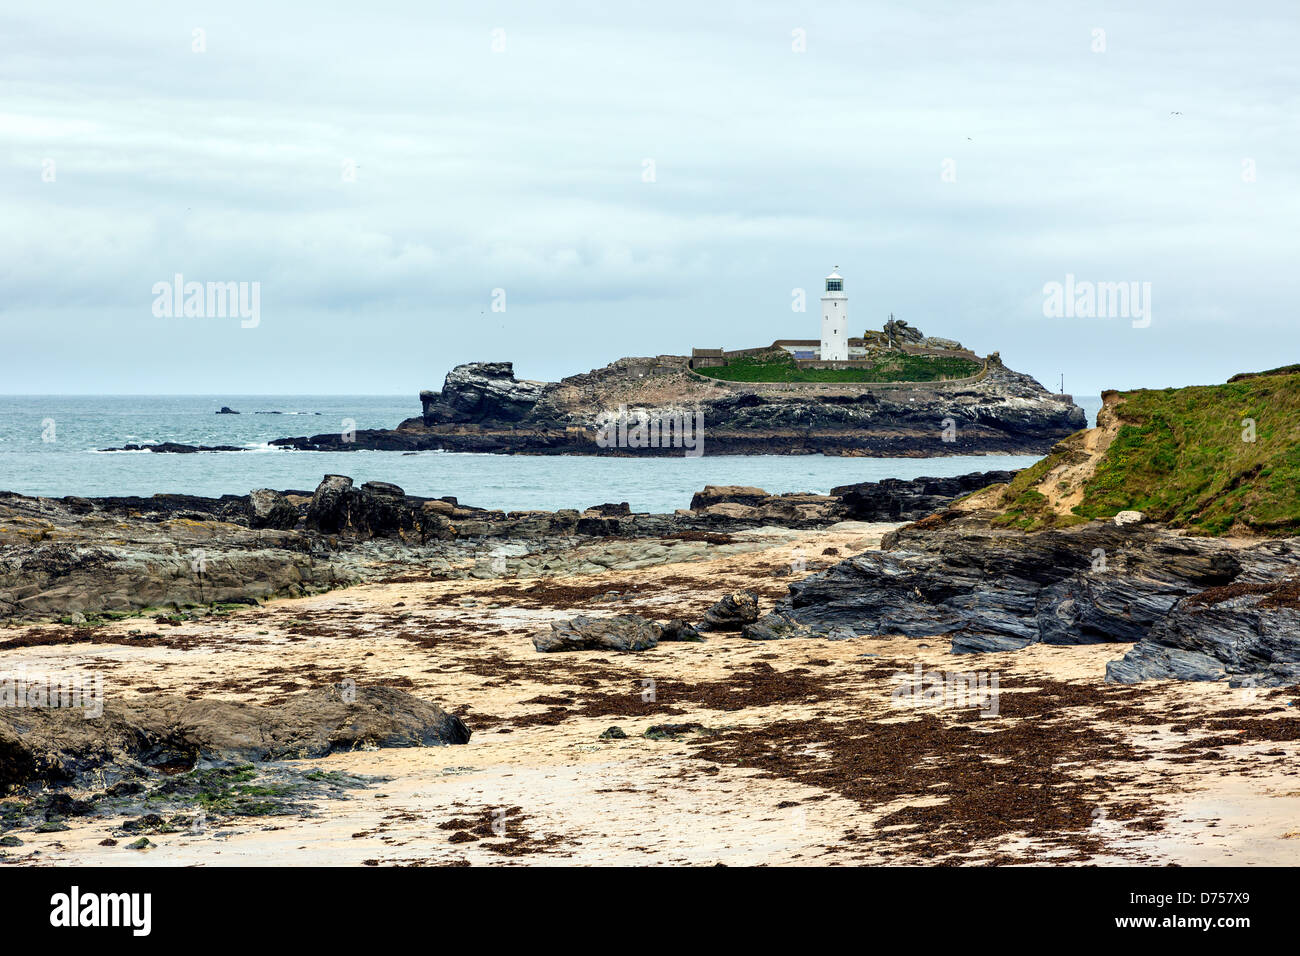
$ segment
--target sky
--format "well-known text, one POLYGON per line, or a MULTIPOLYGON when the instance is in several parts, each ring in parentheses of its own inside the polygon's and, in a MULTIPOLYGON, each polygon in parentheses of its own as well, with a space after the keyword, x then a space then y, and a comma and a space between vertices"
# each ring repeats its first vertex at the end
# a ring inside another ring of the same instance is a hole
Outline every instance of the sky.
POLYGON ((689 354, 691 347, 740 348, 819 335, 820 280, 836 265, 845 278, 851 331, 879 328, 891 314, 932 335, 952 338, 1074 394, 1221 381, 1235 372, 1300 362, 1300 114, 1300 9, 1294 4, 961 2, 510 3, 472 2, 155 3, 45 0, 0 10, 0 394, 417 394, 460 362, 512 360, 519 377, 553 381, 630 355, 689 354), (256 316, 169 314, 175 275, 187 282, 235 283, 257 298, 256 316), (1049 309, 1045 286, 1132 282, 1150 312, 1049 309))

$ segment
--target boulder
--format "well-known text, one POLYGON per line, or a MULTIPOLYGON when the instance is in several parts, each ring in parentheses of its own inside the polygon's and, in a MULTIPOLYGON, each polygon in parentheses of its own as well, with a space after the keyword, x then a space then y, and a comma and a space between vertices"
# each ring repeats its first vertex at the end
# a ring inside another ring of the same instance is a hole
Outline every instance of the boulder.
POLYGON ((760 615, 757 595, 747 591, 738 591, 726 595, 704 613, 700 630, 739 631, 746 625, 757 621, 760 615))
POLYGON ((348 497, 348 523, 356 532, 372 536, 383 536, 413 530, 416 525, 416 510, 406 499, 404 490, 395 484, 372 481, 365 483, 348 497))
POLYGON ((881 522, 911 521, 919 519, 943 509, 956 499, 993 484, 1009 482, 1016 473, 1011 471, 986 471, 951 477, 922 477, 909 480, 887 479, 877 482, 865 482, 831 488, 831 495, 839 497, 847 512, 846 517, 850 520, 881 522))
POLYGON ((250 528, 290 529, 296 525, 298 518, 298 511, 281 493, 268 489, 255 489, 249 493, 246 512, 250 528))
POLYGON ((588 650, 640 651, 657 646, 664 631, 659 624, 635 615, 620 615, 608 618, 575 617, 571 620, 551 622, 551 631, 537 633, 533 638, 534 647, 540 652, 588 650))
POLYGON ((741 632, 742 637, 753 640, 771 640, 810 637, 812 633, 811 629, 788 614, 781 612, 774 612, 764 616, 754 623, 745 625, 741 632))
POLYGON ((337 534, 347 526, 349 501, 354 483, 350 477, 339 475, 326 475, 316 489, 306 513, 306 528, 325 534, 337 534))
POLYGON ((662 626, 662 634, 660 640, 668 642, 674 641, 693 642, 701 642, 703 639, 696 628, 692 625, 680 619, 672 619, 662 626))

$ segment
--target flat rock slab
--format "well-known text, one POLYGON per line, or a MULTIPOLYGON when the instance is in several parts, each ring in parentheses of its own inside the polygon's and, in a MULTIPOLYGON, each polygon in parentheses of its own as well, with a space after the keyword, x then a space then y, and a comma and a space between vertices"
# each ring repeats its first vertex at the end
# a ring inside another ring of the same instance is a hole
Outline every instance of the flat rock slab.
POLYGON ((552 622, 550 632, 540 632, 533 637, 534 646, 540 652, 592 650, 638 651, 655 647, 663 637, 663 628, 657 623, 635 615, 621 615, 607 618, 576 617, 571 620, 552 622))
POLYGON ((110 765, 127 772, 144 768, 189 768, 200 762, 246 762, 321 757, 334 752, 366 748, 419 747, 468 743, 471 732, 462 720, 439 707, 395 688, 341 685, 304 691, 279 704, 260 705, 220 700, 192 700, 174 697, 143 697, 130 702, 104 701, 99 716, 89 707, 0 706, 0 788, 40 779, 52 783, 72 782, 91 771, 110 765))

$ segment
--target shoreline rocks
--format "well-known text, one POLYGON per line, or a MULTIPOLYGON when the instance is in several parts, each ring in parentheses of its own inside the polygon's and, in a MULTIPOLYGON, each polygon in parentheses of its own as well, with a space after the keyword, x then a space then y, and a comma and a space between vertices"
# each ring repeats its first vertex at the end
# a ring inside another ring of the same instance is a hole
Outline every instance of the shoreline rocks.
POLYGON ((1129 683, 1149 679, 1216 680, 1229 677, 1267 685, 1300 683, 1300 539, 1279 539, 1241 546, 1220 539, 1188 537, 1142 521, 1102 521, 1034 533, 990 528, 979 519, 949 513, 887 534, 880 551, 861 554, 790 585, 788 598, 771 613, 744 628, 744 637, 761 640, 807 637, 834 638, 839 633, 926 638, 947 634, 954 654, 1012 651, 1034 644, 1130 643, 1133 648, 1106 668, 1108 681, 1129 683))
MULTIPOLYGON (((501 512, 465 506, 452 497, 422 498, 386 482, 367 482, 358 487, 345 475, 326 475, 314 491, 257 489, 244 496, 206 497, 170 494, 147 497, 35 498, 0 491, 0 620, 135 612, 143 609, 237 603, 308 593, 412 571, 432 577, 502 577, 595 572, 608 567, 641 568, 718 548, 745 547, 729 537, 733 532, 764 527, 815 529, 846 519, 848 511, 839 497, 819 495, 767 495, 760 489, 746 489, 747 505, 723 501, 670 514, 636 514, 624 503, 599 505, 585 511, 501 512)), ((905 501, 897 508, 911 514, 918 505, 905 501)), ((720 497, 706 488, 701 504, 720 497)))

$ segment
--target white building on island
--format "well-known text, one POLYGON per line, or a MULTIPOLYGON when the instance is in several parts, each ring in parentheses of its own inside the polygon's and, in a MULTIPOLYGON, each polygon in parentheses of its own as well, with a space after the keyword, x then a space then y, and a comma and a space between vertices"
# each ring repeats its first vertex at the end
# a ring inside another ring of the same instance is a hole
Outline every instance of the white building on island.
POLYGON ((847 296, 844 290, 844 280, 838 273, 837 265, 834 271, 825 278, 825 287, 821 302, 821 337, 818 358, 822 361, 845 361, 849 359, 847 296))

